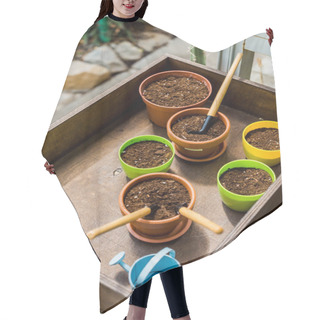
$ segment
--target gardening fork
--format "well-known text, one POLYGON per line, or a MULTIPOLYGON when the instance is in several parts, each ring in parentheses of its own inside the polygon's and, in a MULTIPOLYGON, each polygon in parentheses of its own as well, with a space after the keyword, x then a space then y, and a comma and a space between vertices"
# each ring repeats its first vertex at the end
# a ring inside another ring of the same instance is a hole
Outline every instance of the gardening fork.
POLYGON ((217 234, 219 234, 223 232, 223 228, 217 224, 212 221, 208 219, 202 215, 192 210, 185 207, 180 207, 178 211, 180 214, 193 221, 212 231, 217 234))
POLYGON ((150 214, 152 209, 156 209, 154 208, 158 206, 152 206, 148 207, 145 207, 129 214, 109 223, 94 229, 88 232, 87 235, 90 240, 94 239, 97 236, 103 233, 107 232, 124 225, 130 222, 134 221, 147 215, 150 214))
POLYGON ((222 233, 223 232, 223 228, 217 224, 198 213, 186 207, 189 204, 185 203, 181 205, 177 205, 176 208, 177 213, 182 215, 191 220, 218 234, 222 233))
MULTIPOLYGON (((192 210, 187 208, 188 203, 184 203, 181 205, 182 204, 177 204, 176 206, 176 210, 177 214, 180 214, 193 221, 218 234, 222 233, 223 232, 223 228, 217 224, 198 213, 192 210)), ((162 209, 166 210, 164 206, 162 206, 161 205, 162 209)))

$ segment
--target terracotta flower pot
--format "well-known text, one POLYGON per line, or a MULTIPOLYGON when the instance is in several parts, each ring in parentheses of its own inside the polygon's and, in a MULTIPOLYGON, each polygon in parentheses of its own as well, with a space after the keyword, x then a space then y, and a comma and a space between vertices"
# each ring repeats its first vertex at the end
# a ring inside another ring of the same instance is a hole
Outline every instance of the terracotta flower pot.
MULTIPOLYGON (((151 236, 157 237, 162 236, 168 234, 175 229, 176 226, 183 220, 188 219, 179 214, 171 218, 160 220, 149 220, 141 218, 135 221, 130 223, 132 228, 139 233, 150 237, 151 236)), ((191 200, 187 208, 192 209, 195 203, 195 190, 189 181, 179 176, 169 173, 153 173, 149 174, 143 175, 132 180, 124 186, 120 193, 119 198, 119 204, 122 215, 129 215, 130 213, 126 208, 124 203, 124 199, 127 193, 131 188, 140 183, 144 181, 157 178, 161 178, 172 179, 182 184, 188 191, 191 200)))
POLYGON ((139 93, 146 106, 149 118, 155 124, 161 127, 166 127, 167 122, 170 117, 174 114, 182 110, 189 108, 195 107, 199 107, 203 106, 210 96, 212 92, 212 87, 210 82, 204 77, 198 74, 192 72, 179 70, 168 71, 162 72, 152 75, 144 80, 140 85, 139 89, 139 93), (143 95, 143 93, 146 87, 153 82, 154 82, 170 76, 185 77, 192 77, 203 82, 207 87, 209 92, 207 97, 195 104, 177 107, 168 107, 159 105, 152 102, 146 99, 143 95))
POLYGON ((207 115, 209 109, 205 108, 193 108, 191 109, 183 110, 179 112, 174 115, 168 120, 167 127, 167 134, 169 138, 175 143, 176 150, 181 154, 187 157, 197 159, 204 158, 219 152, 220 145, 224 142, 228 135, 230 130, 230 121, 223 113, 219 112, 217 114, 218 118, 225 124, 226 128, 223 134, 218 137, 211 140, 203 141, 190 141, 180 138, 174 134, 171 128, 174 123, 179 119, 187 116, 196 115, 207 115))

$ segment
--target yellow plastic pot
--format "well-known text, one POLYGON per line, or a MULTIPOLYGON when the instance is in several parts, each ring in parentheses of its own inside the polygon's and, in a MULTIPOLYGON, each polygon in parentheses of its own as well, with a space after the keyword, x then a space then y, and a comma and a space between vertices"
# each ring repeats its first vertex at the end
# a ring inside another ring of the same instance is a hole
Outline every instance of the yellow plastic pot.
POLYGON ((264 163, 269 166, 274 166, 280 163, 280 150, 266 150, 257 148, 248 143, 245 138, 248 133, 256 129, 267 128, 274 128, 278 129, 278 123, 275 121, 259 121, 251 124, 246 127, 243 131, 242 138, 242 142, 244 151, 247 158, 259 161, 264 163))

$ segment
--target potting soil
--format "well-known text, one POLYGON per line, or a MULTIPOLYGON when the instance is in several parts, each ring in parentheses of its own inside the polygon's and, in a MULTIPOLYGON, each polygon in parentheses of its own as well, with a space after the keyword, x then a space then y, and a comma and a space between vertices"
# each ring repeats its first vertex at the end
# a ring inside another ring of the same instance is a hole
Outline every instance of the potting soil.
POLYGON ((186 106, 194 104, 199 102, 207 97, 209 93, 207 86, 202 82, 191 77, 181 77, 172 76, 153 82, 147 86, 143 93, 144 97, 148 100, 158 105, 169 107, 175 107, 186 106))
POLYGON ((219 119, 215 119, 215 121, 210 127, 206 134, 200 134, 188 133, 191 131, 198 131, 201 129, 204 122, 206 118, 206 115, 194 115, 190 116, 187 116, 179 120, 173 124, 171 129, 175 135, 185 140, 192 141, 204 141, 211 140, 223 134, 226 129, 225 123, 219 119))
POLYGON ((160 220, 172 217, 178 214, 178 211, 181 206, 187 206, 191 200, 187 189, 180 183, 172 179, 157 178, 141 182, 133 187, 126 195, 124 201, 126 207, 128 211, 133 212, 146 206, 155 206, 149 215, 145 216, 144 219, 153 220, 160 220))
POLYGON ((272 183, 272 179, 270 175, 265 171, 261 169, 251 168, 233 168, 228 170, 221 175, 219 180, 223 187, 232 192, 237 194, 244 195, 253 195, 260 194, 266 191, 272 183))
POLYGON ((129 146, 122 152, 121 157, 124 162, 132 166, 139 168, 151 168, 163 165, 164 164, 169 161, 173 154, 169 146, 163 143, 154 141, 142 141, 133 144, 129 146))
POLYGON ((246 141, 253 146, 260 149, 267 150, 278 150, 280 149, 279 138, 279 134, 278 129, 274 128, 261 128, 250 131, 245 137, 246 141))

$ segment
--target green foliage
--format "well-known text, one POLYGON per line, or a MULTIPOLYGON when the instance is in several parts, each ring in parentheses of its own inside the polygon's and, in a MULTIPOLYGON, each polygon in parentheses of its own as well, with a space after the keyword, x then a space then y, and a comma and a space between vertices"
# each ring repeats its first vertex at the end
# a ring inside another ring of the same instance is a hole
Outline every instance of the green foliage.
POLYGON ((106 43, 110 42, 112 37, 112 30, 110 27, 110 25, 107 19, 102 19, 97 22, 98 36, 101 42, 106 43))
POLYGON ((111 41, 116 38, 120 38, 122 37, 129 40, 130 41, 135 40, 131 31, 124 23, 117 21, 111 21, 107 19, 102 19, 97 22, 98 28, 98 34, 99 40, 103 43, 107 43, 111 41))
POLYGON ((197 47, 191 46, 190 53, 191 53, 190 60, 204 65, 206 64, 206 59, 205 52, 197 47))

